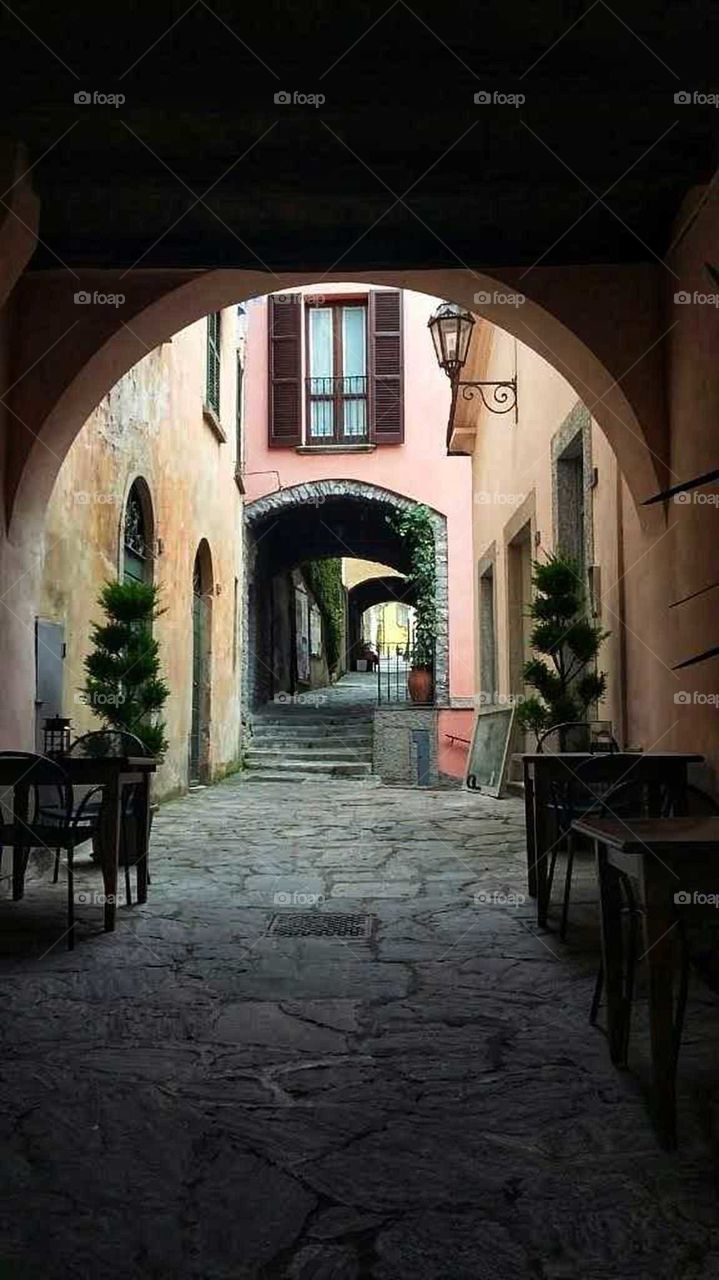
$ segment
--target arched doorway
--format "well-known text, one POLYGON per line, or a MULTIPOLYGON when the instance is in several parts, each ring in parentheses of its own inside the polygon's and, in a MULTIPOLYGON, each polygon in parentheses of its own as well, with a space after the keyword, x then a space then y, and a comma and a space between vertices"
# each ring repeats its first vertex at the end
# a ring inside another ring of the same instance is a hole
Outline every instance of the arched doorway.
MULTIPOLYGON (((246 504, 245 511, 247 539, 245 564, 247 578, 245 630, 246 641, 244 699, 247 710, 254 710, 288 686, 277 682, 280 669, 276 652, 278 625, 273 613, 273 584, 280 575, 305 560, 346 557, 383 563, 403 575, 410 571, 407 549, 392 523, 392 516, 418 505, 412 500, 379 486, 354 480, 324 480, 293 486, 246 504)), ((447 520, 441 512, 429 510, 434 536, 437 576, 437 627, 435 657, 435 694, 438 705, 446 704, 449 692, 448 565, 447 520)))
POLYGON ((189 784, 205 782, 209 775, 209 756, 211 697, 211 638, 213 582, 211 552, 208 543, 203 539, 199 546, 193 563, 192 582, 192 662, 191 717, 188 776, 189 784))

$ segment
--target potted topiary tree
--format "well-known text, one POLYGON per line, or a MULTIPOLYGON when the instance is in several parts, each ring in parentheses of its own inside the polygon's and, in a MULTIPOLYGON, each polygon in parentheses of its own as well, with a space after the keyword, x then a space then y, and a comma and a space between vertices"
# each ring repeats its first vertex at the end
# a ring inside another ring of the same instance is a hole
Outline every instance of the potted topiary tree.
POLYGON ((410 568, 407 578, 411 587, 415 616, 414 637, 410 657, 410 672, 408 678, 408 688, 412 702, 429 704, 433 698, 435 641, 437 624, 436 583, 436 566, 434 534, 430 513, 426 507, 420 504, 392 516, 391 521, 394 529, 402 538, 409 552, 410 568))
POLYGON ((152 634, 152 624, 162 611, 158 606, 159 588, 154 585, 131 580, 105 583, 98 600, 107 620, 93 626, 91 638, 93 646, 84 663, 87 676, 83 691, 85 700, 108 728, 131 732, 140 738, 150 755, 161 757, 167 748, 164 723, 158 716, 169 695, 169 689, 160 674, 159 644, 152 634))
MULTIPOLYGON (((589 707, 603 696, 606 686, 606 674, 595 669, 599 649, 609 634, 587 617, 584 591, 578 565, 569 557, 557 554, 548 556, 545 562, 534 561, 532 582, 536 591, 528 612, 534 624, 529 641, 536 656, 524 664, 525 683, 538 692, 524 699, 517 712, 520 725, 538 734, 553 726, 586 720, 589 707)), ((567 750, 567 729, 559 731, 561 750, 567 750)))

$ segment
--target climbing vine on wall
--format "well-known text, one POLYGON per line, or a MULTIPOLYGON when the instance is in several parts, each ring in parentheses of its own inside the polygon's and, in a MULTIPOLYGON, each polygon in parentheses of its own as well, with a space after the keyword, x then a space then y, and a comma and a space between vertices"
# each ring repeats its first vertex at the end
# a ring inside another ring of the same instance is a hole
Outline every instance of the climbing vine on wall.
POLYGON ((333 671, 338 667, 342 652, 345 611, 345 589, 342 582, 342 568, 340 559, 326 559, 306 562, 300 567, 307 586, 314 597, 323 618, 327 659, 329 670, 333 671))
POLYGON ((414 666, 432 670, 437 624, 436 585, 436 556, 432 517, 427 507, 418 504, 398 513, 393 513, 388 519, 391 526, 400 536, 409 552, 411 567, 406 579, 414 587, 415 621, 414 643, 412 661, 414 666))

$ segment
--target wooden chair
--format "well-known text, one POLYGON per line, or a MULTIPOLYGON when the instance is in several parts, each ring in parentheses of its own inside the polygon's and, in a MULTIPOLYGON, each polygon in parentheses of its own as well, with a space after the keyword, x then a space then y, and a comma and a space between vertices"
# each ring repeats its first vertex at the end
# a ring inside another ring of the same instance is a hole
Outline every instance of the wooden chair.
MULTIPOLYGON (((652 812, 657 803, 648 793, 646 785, 629 783, 617 788, 606 798, 601 816, 625 819, 655 816, 652 812)), ((629 919, 629 929, 624 996, 628 1013, 625 1030, 624 1056, 626 1060, 630 1025, 630 1015, 633 996, 639 918, 641 913, 628 879, 622 875, 620 882, 625 898, 625 911, 629 919)), ((664 797, 661 816, 719 816, 719 801, 693 784, 687 784, 678 795, 664 797)), ((683 918, 678 914, 678 934, 681 950, 681 959, 674 1029, 676 1054, 678 1055, 686 1010, 692 952, 683 918)), ((590 1025, 596 1025, 604 986, 604 968, 600 961, 590 1012, 590 1025)))

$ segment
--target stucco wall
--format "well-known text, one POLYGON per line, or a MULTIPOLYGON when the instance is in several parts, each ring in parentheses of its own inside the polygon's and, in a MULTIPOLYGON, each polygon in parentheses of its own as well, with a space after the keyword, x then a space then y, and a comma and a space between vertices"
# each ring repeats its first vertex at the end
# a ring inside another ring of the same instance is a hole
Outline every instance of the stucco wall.
POLYGON ((192 624, 192 570, 199 541, 206 538, 212 558, 213 593, 211 597, 209 776, 220 774, 239 757, 241 636, 234 631, 241 617, 243 521, 240 492, 235 481, 236 344, 235 311, 223 312, 220 417, 227 441, 222 443, 204 417, 206 322, 195 323, 146 356, 99 405, 71 448, 59 474, 48 509, 45 560, 38 605, 39 617, 64 623, 67 654, 64 665, 64 710, 77 732, 99 727, 98 719, 79 696, 91 624, 102 617, 95 601, 102 583, 117 576, 121 562, 124 509, 129 486, 138 475, 145 479, 151 496, 157 554, 153 574, 161 586, 164 611, 154 630, 160 643, 163 673, 171 691, 165 710, 170 748, 156 779, 158 796, 184 789, 187 784, 191 702, 192 624))
MULTIPOLYGON (((429 505, 446 517, 448 548, 449 647, 449 696, 469 698, 473 692, 473 623, 471 527, 471 467, 468 459, 447 457, 445 443, 450 396, 448 380, 437 366, 426 322, 439 300, 404 290, 405 444, 379 447, 370 453, 300 454, 296 450, 267 447, 268 379, 267 298, 256 299, 247 304, 248 321, 246 385, 246 490, 248 503, 281 488, 317 480, 356 480, 386 488, 403 497, 429 505)), ((322 284, 322 293, 349 292, 353 286, 322 284)), ((354 286, 358 294, 367 293, 367 286, 354 286)), ((317 294, 319 286, 305 290, 317 294)))
MULTIPOLYGON (((465 376, 490 380, 512 378, 516 367, 518 390, 518 414, 496 415, 474 408, 474 420, 465 408, 462 419, 464 445, 473 448, 474 530, 475 575, 488 559, 494 559, 495 621, 497 645, 497 691, 501 696, 512 692, 510 674, 510 628, 517 624, 510 617, 508 595, 508 542, 517 532, 525 513, 531 525, 529 554, 535 559, 555 549, 558 525, 555 485, 556 459, 576 432, 582 433, 588 461, 583 479, 588 528, 583 542, 587 564, 600 565, 600 606, 597 621, 612 634, 601 651, 600 667, 608 673, 607 694, 599 709, 600 716, 611 719, 619 735, 623 737, 621 683, 621 622, 618 598, 617 470, 615 457, 607 441, 566 380, 544 360, 504 331, 484 325, 484 332, 476 336, 465 376), (468 433, 473 420, 477 430, 474 436, 468 433)), ((477 689, 480 685, 480 643, 476 647, 477 689)))

